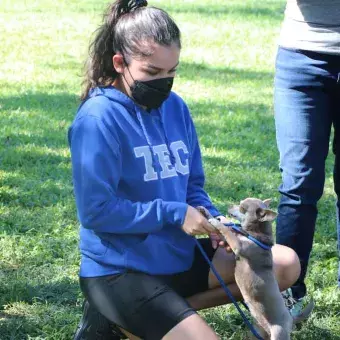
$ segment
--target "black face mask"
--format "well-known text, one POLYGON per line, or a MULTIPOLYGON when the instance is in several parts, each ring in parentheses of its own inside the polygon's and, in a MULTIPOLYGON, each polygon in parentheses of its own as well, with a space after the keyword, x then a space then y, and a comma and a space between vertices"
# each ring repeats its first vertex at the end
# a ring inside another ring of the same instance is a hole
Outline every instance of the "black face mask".
POLYGON ((154 109, 159 108, 162 104, 168 97, 171 91, 174 79, 174 77, 162 78, 152 80, 148 81, 144 81, 134 80, 129 70, 131 77, 134 81, 134 84, 130 86, 131 95, 135 102, 142 106, 144 106, 148 109, 154 109))
POLYGON ((168 97, 171 91, 173 83, 174 78, 172 76, 167 78, 161 78, 148 81, 141 81, 135 80, 133 85, 130 87, 131 91, 132 98, 139 104, 148 108, 149 109, 154 109, 159 108, 162 104, 168 97))

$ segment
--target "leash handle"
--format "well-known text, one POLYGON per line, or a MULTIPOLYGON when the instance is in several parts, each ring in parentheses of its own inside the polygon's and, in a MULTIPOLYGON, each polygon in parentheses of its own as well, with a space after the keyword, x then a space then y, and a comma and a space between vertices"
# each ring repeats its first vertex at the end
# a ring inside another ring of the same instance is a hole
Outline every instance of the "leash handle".
POLYGON ((203 256, 209 265, 214 274, 218 280, 221 286, 227 295, 233 303, 237 309, 243 319, 245 323, 256 338, 260 340, 264 340, 258 333, 239 306, 237 302, 233 296, 231 292, 226 285, 224 281, 207 255, 199 241, 199 240, 194 237, 195 240, 197 245, 203 256))

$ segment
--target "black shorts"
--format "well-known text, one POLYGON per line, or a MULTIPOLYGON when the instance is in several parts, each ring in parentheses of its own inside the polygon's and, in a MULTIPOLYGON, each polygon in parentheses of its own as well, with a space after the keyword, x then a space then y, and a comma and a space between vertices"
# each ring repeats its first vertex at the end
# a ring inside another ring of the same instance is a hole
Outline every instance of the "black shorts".
MULTIPOLYGON (((196 245, 193 265, 188 271, 171 275, 160 275, 154 276, 139 272, 129 271, 121 274, 90 278, 80 278, 80 286, 85 296, 93 307, 112 322, 131 333, 143 339, 150 340, 159 340, 181 321, 196 312, 191 308, 185 298, 208 290, 209 266, 196 245)), ((211 245, 210 239, 199 239, 208 256, 211 260, 215 252, 211 245)))

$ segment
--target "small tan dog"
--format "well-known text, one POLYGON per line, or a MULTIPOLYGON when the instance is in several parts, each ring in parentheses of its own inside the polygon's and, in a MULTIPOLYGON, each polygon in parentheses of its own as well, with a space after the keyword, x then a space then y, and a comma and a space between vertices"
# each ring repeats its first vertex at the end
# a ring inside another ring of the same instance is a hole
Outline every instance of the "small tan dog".
MULTIPOLYGON (((289 340, 292 329, 293 322, 292 318, 285 305, 276 279, 273 270, 273 262, 271 250, 262 249, 261 247, 240 233, 237 233, 209 215, 206 210, 199 209, 209 220, 209 221, 225 239, 234 253, 236 258, 235 275, 235 280, 250 311, 260 328, 258 331, 264 339, 279 340, 289 340)), ((230 215, 240 221, 242 230, 266 245, 273 246, 273 238, 271 222, 276 218, 277 214, 273 211, 269 209, 269 200, 262 201, 255 198, 248 198, 240 202, 240 205, 231 207, 228 211, 230 215)))

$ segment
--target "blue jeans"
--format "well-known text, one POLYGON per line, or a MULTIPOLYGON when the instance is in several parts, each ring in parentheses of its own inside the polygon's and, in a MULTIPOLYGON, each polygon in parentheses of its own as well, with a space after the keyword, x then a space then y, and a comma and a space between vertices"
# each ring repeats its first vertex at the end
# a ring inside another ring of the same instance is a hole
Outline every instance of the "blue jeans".
MULTIPOLYGON (((329 148, 331 126, 334 125, 335 137, 333 143, 333 151, 335 155, 334 176, 334 188, 338 198, 336 206, 337 214, 338 249, 339 251, 340 229, 339 215, 340 207, 340 65, 340 55, 329 55, 312 52, 279 48, 276 61, 275 88, 274 101, 277 145, 280 153, 280 169, 282 176, 282 182, 279 188, 281 195, 280 203, 278 208, 277 231, 277 243, 291 247, 296 251, 300 259, 302 270, 299 278, 292 288, 294 297, 298 298, 306 295, 306 287, 304 281, 310 254, 312 248, 317 212, 317 203, 323 193, 325 178, 325 162, 329 148)), ((340 284, 340 268, 339 266, 338 284, 340 284)))

